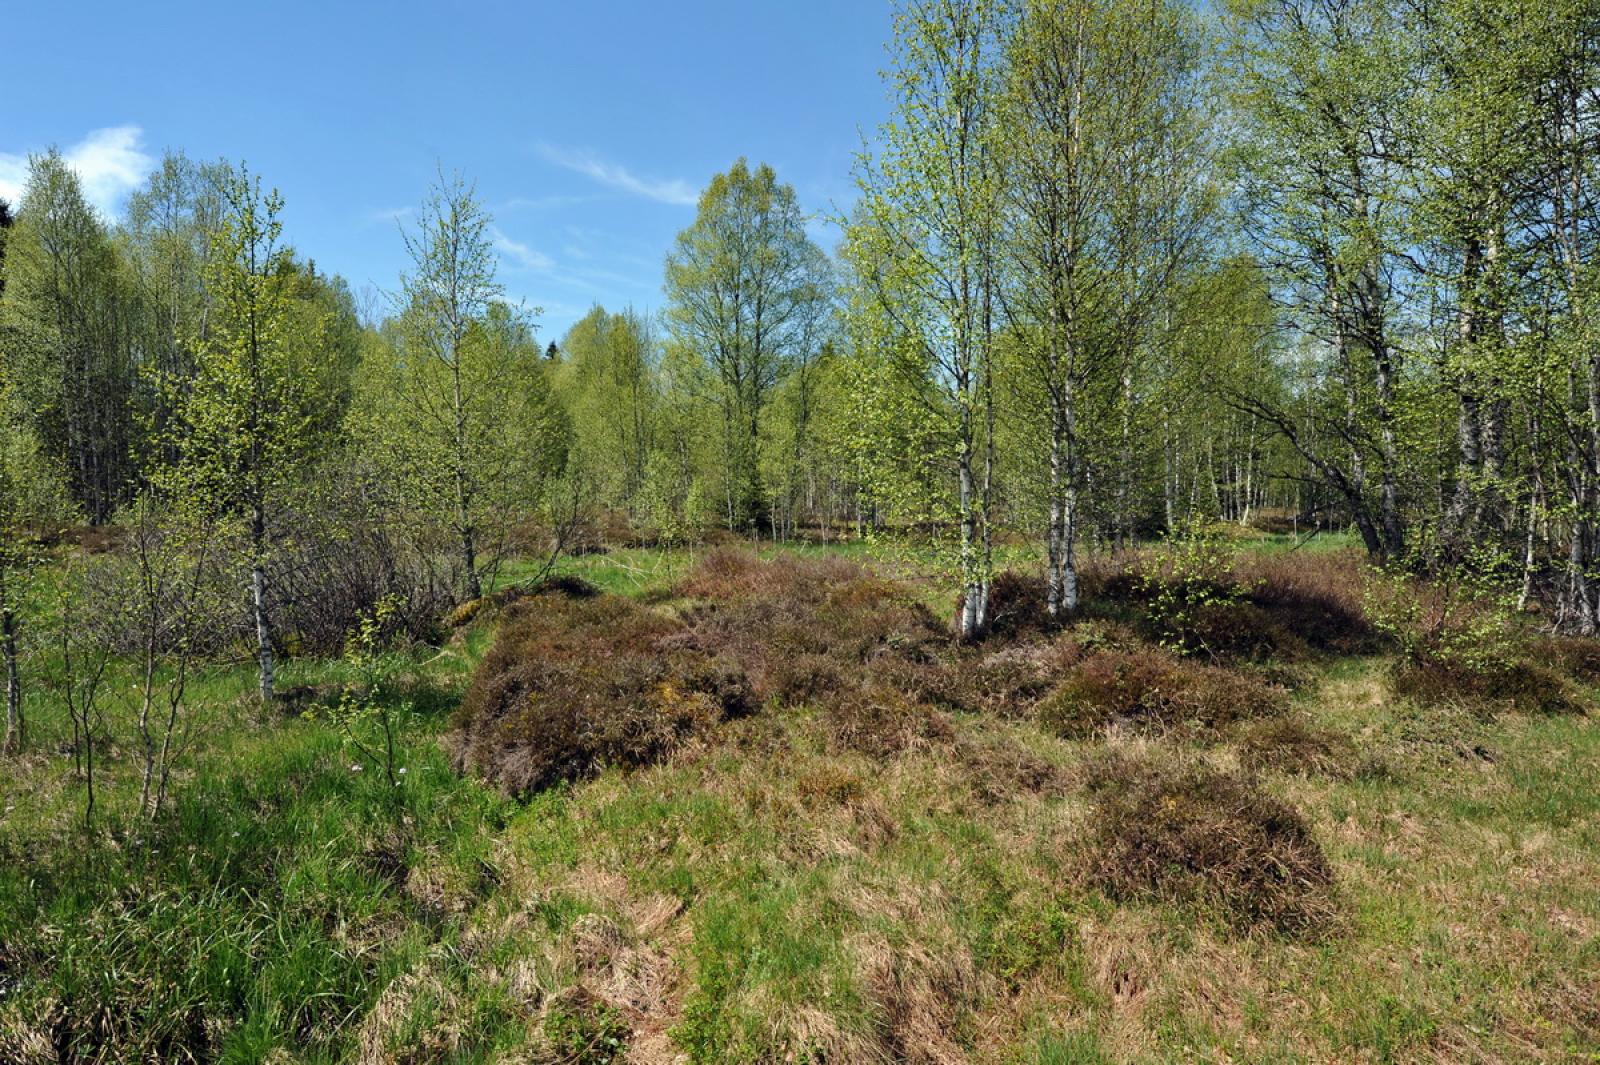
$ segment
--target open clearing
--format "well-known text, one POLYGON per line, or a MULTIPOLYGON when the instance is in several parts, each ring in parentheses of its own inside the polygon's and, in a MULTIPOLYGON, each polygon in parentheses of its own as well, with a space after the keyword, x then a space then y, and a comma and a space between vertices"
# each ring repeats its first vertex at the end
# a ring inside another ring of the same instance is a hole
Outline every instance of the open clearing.
MULTIPOLYGON (((951 600, 902 556, 863 570, 864 549, 704 556, 640 550, 568 560, 559 588, 482 612, 440 646, 414 649, 396 788, 316 708, 342 681, 338 663, 294 663, 305 714, 260 720, 246 669, 205 680, 203 736, 167 815, 141 840, 73 829, 78 798, 58 754, 38 753, 5 779, 0 846, 0 1059, 53 1062, 69 1044, 80 1057, 303 1061, 1583 1061, 1600 1052, 1600 751, 1587 712, 1530 712, 1479 700, 1396 696, 1392 648, 1338 652, 1371 640, 1363 631, 1313 631, 1290 587, 1325 618, 1359 606, 1360 565, 1349 552, 1244 552, 1234 567, 1261 587, 1257 637, 1223 654, 1172 653, 1149 642, 1141 598, 1115 594, 1122 563, 1100 567, 1103 605, 1056 633, 1019 625, 973 649, 950 645, 934 607, 951 600), (543 706, 543 721, 576 698, 588 713, 544 737, 494 708, 543 706)), ((101 785, 105 825, 137 798, 133 759, 112 745, 101 785)), ((39 751, 59 750, 66 721, 43 718, 39 751)), ((1568 697, 1586 702, 1593 689, 1568 678, 1568 697)))

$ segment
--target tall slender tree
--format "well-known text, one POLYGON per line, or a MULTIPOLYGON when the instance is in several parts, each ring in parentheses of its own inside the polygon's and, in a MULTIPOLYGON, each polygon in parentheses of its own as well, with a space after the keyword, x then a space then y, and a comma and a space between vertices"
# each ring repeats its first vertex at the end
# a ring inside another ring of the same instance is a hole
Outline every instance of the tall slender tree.
POLYGON ((1003 5, 992 1, 913 0, 896 9, 889 86, 895 117, 881 129, 882 149, 858 165, 861 206, 850 234, 854 266, 867 290, 863 311, 878 324, 865 339, 889 353, 894 371, 910 380, 925 417, 947 424, 956 482, 955 504, 962 603, 957 626, 964 639, 979 636, 988 626, 988 596, 992 572, 991 517, 995 402, 994 343, 1000 279, 998 247, 1002 201, 999 108, 1003 5))
POLYGON ((810 357, 822 341, 831 299, 831 279, 826 257, 809 238, 793 187, 779 183, 771 166, 750 167, 742 158, 727 173, 716 175, 700 198, 696 221, 680 233, 666 263, 667 326, 673 343, 704 364, 722 416, 727 525, 754 531, 770 521, 761 477, 762 417, 776 381, 793 361, 810 357))
POLYGON ((276 191, 263 194, 259 179, 241 168, 221 184, 225 213, 214 234, 205 277, 213 305, 204 334, 192 337, 193 375, 163 380, 176 414, 168 431, 178 461, 161 472, 173 495, 195 497, 204 514, 240 514, 246 525, 245 545, 262 701, 272 700, 275 689, 274 595, 268 581, 275 526, 288 486, 303 470, 319 445, 313 428, 326 320, 300 312, 293 303, 297 272, 288 246, 282 241, 281 198, 276 191))
POLYGON ((416 229, 404 237, 413 268, 404 278, 398 314, 387 329, 389 341, 369 347, 358 419, 385 453, 403 495, 397 505, 410 507, 426 521, 442 521, 456 545, 461 593, 470 600, 482 596, 484 572, 497 564, 511 520, 533 513, 546 481, 564 466, 566 431, 561 413, 553 406, 542 353, 526 315, 504 302, 489 234, 490 220, 470 186, 459 177, 441 177, 423 209, 416 229))

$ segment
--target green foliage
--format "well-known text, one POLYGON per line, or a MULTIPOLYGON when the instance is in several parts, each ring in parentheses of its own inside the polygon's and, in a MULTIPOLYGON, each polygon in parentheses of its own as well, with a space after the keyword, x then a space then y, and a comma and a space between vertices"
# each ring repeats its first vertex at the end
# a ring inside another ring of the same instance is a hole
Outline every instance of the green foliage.
POLYGON ((678 350, 699 389, 712 400, 720 422, 720 454, 727 524, 734 529, 754 529, 768 523, 768 497, 763 482, 763 419, 775 385, 786 372, 815 358, 830 322, 831 274, 827 259, 806 234, 804 218, 792 186, 780 184, 772 168, 764 164, 752 170, 742 158, 726 173, 716 175, 700 198, 695 222, 679 234, 666 264, 667 324, 672 345, 678 350))
POLYGON ((503 557, 513 526, 536 514, 566 462, 567 414, 553 398, 543 355, 528 314, 504 301, 488 233, 490 220, 470 187, 457 178, 441 181, 432 192, 415 231, 405 239, 413 263, 398 316, 366 344, 351 429, 371 450, 392 490, 392 506, 411 523, 446 530, 455 543, 457 593, 474 600, 503 557))
POLYGON ((23 424, 55 465, 73 502, 94 522, 103 522, 126 499, 134 473, 137 357, 134 333, 137 311, 109 228, 85 199, 79 178, 58 151, 31 157, 20 212, 5 241, 5 298, 0 301, 0 341, 8 386, 23 424))
MULTIPOLYGON (((207 513, 243 513, 257 523, 265 522, 318 444, 314 432, 317 384, 328 368, 322 357, 327 321, 323 315, 296 307, 297 270, 282 236, 282 199, 275 191, 263 195, 259 179, 243 172, 224 181, 222 192, 227 208, 213 235, 205 279, 214 304, 202 333, 191 338, 195 362, 192 375, 163 378, 159 384, 172 398, 177 412, 162 441, 180 458, 164 472, 175 498, 192 497, 207 513)), ((263 531, 253 534, 252 550, 264 551, 263 531)))
POLYGON ((383 598, 370 613, 363 617, 345 645, 344 663, 353 680, 344 685, 337 704, 328 712, 367 765, 381 766, 389 785, 400 788, 408 767, 397 765, 396 737, 414 711, 414 703, 405 697, 399 683, 403 672, 410 663, 406 655, 392 646, 401 602, 392 596, 383 598))
POLYGON ((1365 611, 1375 627, 1398 646, 1405 661, 1416 666, 1433 666, 1485 677, 1514 667, 1521 659, 1526 641, 1517 613, 1514 594, 1507 591, 1503 560, 1491 550, 1479 553, 1472 563, 1449 568, 1420 585, 1414 577, 1399 570, 1374 571, 1365 588, 1365 611))
POLYGON ((580 1003, 554 1002, 544 1017, 543 1031, 550 1044, 553 1065, 609 1065, 622 1061, 627 1049, 628 1026, 616 1010, 608 1006, 580 1003))
POLYGON ((1206 626, 1198 624, 1205 615, 1245 602, 1249 591, 1233 577, 1234 549, 1206 525, 1191 521, 1155 548, 1148 564, 1140 566, 1135 575, 1136 586, 1147 604, 1148 615, 1162 646, 1183 653, 1209 652, 1214 650, 1203 645, 1206 626))

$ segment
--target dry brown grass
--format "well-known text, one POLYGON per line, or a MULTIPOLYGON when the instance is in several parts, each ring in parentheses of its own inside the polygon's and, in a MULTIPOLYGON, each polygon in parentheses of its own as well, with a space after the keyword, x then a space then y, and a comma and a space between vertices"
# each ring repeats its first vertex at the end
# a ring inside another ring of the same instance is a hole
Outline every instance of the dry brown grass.
POLYGON ((1240 727, 1235 738, 1241 766, 1249 772, 1275 771, 1302 774, 1315 774, 1343 780, 1354 773, 1359 758, 1355 746, 1346 734, 1311 723, 1296 714, 1247 722, 1240 727))
POLYGON ((853 751, 878 759, 891 758, 913 747, 936 743, 947 743, 954 739, 954 729, 947 717, 938 711, 914 701, 901 691, 885 685, 865 685, 846 692, 824 704, 822 720, 830 748, 835 751, 853 751))
POLYGON ((1094 804, 1086 863, 1089 880, 1116 900, 1143 899, 1211 906, 1238 927, 1264 926, 1295 935, 1323 930, 1335 915, 1333 869, 1304 820, 1292 807, 1260 790, 1247 779, 1194 762, 1147 757, 1137 758, 1111 753, 1088 764, 1085 784, 1094 804))
POLYGON ((1237 722, 1281 715, 1287 704, 1284 691, 1248 674, 1186 660, 1156 648, 1148 647, 1136 650, 1101 650, 1088 654, 1037 704, 1035 712, 1041 725, 1062 736, 1086 736, 1112 726, 1159 732, 1182 730, 1213 734, 1237 722))

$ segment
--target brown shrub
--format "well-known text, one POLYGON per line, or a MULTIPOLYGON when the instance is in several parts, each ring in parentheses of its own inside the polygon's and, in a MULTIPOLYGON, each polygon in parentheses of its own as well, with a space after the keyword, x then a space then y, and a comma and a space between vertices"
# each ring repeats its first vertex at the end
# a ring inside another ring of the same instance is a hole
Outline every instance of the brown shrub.
POLYGON ((1352 775, 1357 762, 1357 749, 1346 734, 1315 725, 1298 716, 1283 716, 1244 723, 1237 736, 1241 764, 1248 772, 1257 773, 1268 770, 1346 778, 1352 775))
POLYGON ((458 712, 455 758, 458 768, 472 768, 511 792, 520 793, 587 776, 608 765, 639 766, 661 760, 686 738, 753 708, 753 698, 743 671, 729 660, 701 651, 683 639, 683 624, 619 597, 580 598, 543 593, 512 605, 458 712))
POLYGON ((559 595, 575 599, 594 598, 602 594, 601 589, 583 578, 575 575, 556 575, 548 577, 536 584, 515 584, 476 599, 461 603, 446 615, 443 622, 449 629, 461 628, 473 622, 487 610, 503 608, 522 599, 543 594, 559 595))
POLYGON ((1006 570, 995 575, 991 583, 988 605, 989 638, 1013 639, 1026 634, 1048 632, 1057 627, 1059 623, 1048 615, 1046 582, 1042 574, 1006 570))
POLYGON ((908 662, 931 663, 951 638, 929 611, 900 585, 873 576, 857 564, 838 559, 760 561, 747 552, 717 551, 706 557, 679 586, 679 594, 706 601, 688 617, 694 645, 735 659, 746 671, 761 698, 788 702, 817 701, 856 686, 864 674, 908 662))
POLYGON ((1504 709, 1531 714, 1583 713, 1586 705, 1564 678, 1552 669, 1525 659, 1516 659, 1490 668, 1472 669, 1446 661, 1432 660, 1417 661, 1403 659, 1396 666, 1393 681, 1395 692, 1423 703, 1451 703, 1488 710, 1504 709))
POLYGON ((1089 654, 1105 650, 1141 651, 1149 647, 1132 628, 1119 622, 1102 619, 1083 619, 1073 622, 1068 630, 1053 635, 1028 637, 1015 642, 955 647, 935 664, 904 665, 895 676, 896 683, 934 705, 967 712, 988 714, 1014 719, 1031 719, 1036 704, 1062 682, 1089 654))
POLYGON ((1286 708, 1285 692, 1256 678, 1222 668, 1184 660, 1152 647, 1138 650, 1099 650, 1089 655, 1037 705, 1035 713, 1043 726, 1065 736, 1083 736, 1117 723, 1157 732, 1184 727, 1212 733, 1239 721, 1280 715, 1286 708))
POLYGON ((1247 779, 1201 765, 1131 759, 1112 754, 1090 764, 1085 782, 1093 803, 1088 877, 1114 900, 1145 899, 1216 906, 1231 924, 1242 927, 1266 926, 1291 935, 1312 932, 1324 927, 1334 914, 1332 867, 1304 821, 1292 807, 1261 791, 1247 779))
POLYGON ((1532 648, 1533 656, 1537 661, 1546 663, 1576 680, 1588 683, 1600 683, 1600 638, 1579 636, 1547 636, 1537 641, 1532 648))
POLYGON ((1363 607, 1364 563, 1359 551, 1290 552, 1243 551, 1234 556, 1226 572, 1211 583, 1190 588, 1163 571, 1159 559, 1149 551, 1135 551, 1116 559, 1098 558, 1086 564, 1080 576, 1085 601, 1121 609, 1146 639, 1175 645, 1222 660, 1305 657, 1310 652, 1344 655, 1370 653, 1383 649, 1383 638, 1367 618, 1363 607), (1178 632, 1171 631, 1175 619, 1160 614, 1155 605, 1159 599, 1187 603, 1178 632))
POLYGON ((1310 524, 1302 519, 1298 521, 1292 513, 1282 511, 1258 512, 1251 517, 1249 528, 1271 535, 1293 535, 1301 532, 1301 526, 1310 524))
POLYGON ((1021 794, 1059 796, 1068 792, 1069 775, 1060 765, 1004 736, 962 735, 954 745, 954 755, 966 771, 976 796, 985 803, 999 803, 1021 794))
POLYGON ((951 722, 941 712, 914 701, 898 689, 880 684, 869 684, 848 691, 825 703, 821 717, 829 747, 835 751, 853 751, 877 759, 889 759, 915 746, 952 741, 955 734, 951 722))
POLYGON ((858 564, 839 557, 799 558, 790 555, 765 561, 748 549, 724 547, 707 553, 678 584, 676 593, 687 598, 720 601, 729 601, 753 598, 796 597, 812 601, 821 597, 829 586, 867 577, 867 571, 858 564))
POLYGON ((1365 555, 1355 550, 1305 552, 1246 553, 1235 562, 1235 572, 1242 585, 1248 589, 1251 602, 1269 614, 1280 627, 1314 651, 1342 655, 1372 653, 1381 650, 1385 641, 1366 616, 1363 598, 1366 576, 1365 555))

